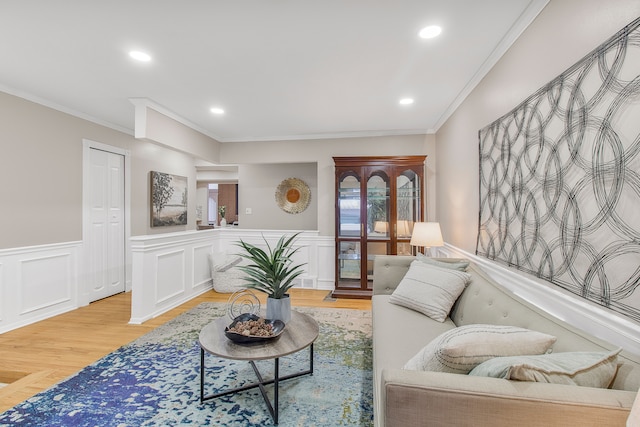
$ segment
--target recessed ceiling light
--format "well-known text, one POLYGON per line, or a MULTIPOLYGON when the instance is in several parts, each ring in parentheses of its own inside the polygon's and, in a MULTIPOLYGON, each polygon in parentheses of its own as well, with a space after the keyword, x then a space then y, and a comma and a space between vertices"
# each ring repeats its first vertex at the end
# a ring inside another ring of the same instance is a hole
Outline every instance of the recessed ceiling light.
POLYGON ((402 105, 409 105, 414 103, 414 99, 410 98, 403 98, 398 102, 402 105))
POLYGON ((221 115, 225 113, 224 109, 218 107, 214 107, 210 109, 211 113, 218 115, 221 115))
POLYGON ((130 57, 138 61, 144 62, 148 62, 151 61, 151 56, 148 54, 144 52, 140 51, 130 51, 129 54, 130 57))
POLYGON ((442 28, 434 25, 435 26, 428 26, 419 31, 419 37, 423 38, 424 39, 428 39, 436 37, 441 34, 442 30, 442 28))

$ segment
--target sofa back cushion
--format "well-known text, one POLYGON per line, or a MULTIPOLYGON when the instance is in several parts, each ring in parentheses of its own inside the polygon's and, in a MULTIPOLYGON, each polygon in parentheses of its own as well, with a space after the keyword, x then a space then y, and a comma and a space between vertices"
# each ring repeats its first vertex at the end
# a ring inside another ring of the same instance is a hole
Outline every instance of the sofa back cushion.
POLYGON ((612 350, 616 347, 605 348, 606 343, 599 341, 585 333, 581 332, 560 320, 518 297, 492 280, 482 269, 475 264, 471 264, 466 271, 472 275, 472 280, 451 310, 450 317, 457 326, 472 324, 489 324, 517 326, 549 334, 558 338, 553 347, 553 352, 612 350))
MULTIPOLYGON (((458 299, 451 311, 450 316, 454 323, 458 326, 482 323, 517 326, 556 336, 557 340, 553 347, 553 352, 596 351, 615 350, 616 346, 571 326, 518 297, 495 282, 479 267, 472 262, 466 271, 472 275, 472 280, 458 299)), ((640 358, 622 351, 618 358, 623 364, 619 369, 613 384, 612 388, 635 391, 640 387, 640 358)))

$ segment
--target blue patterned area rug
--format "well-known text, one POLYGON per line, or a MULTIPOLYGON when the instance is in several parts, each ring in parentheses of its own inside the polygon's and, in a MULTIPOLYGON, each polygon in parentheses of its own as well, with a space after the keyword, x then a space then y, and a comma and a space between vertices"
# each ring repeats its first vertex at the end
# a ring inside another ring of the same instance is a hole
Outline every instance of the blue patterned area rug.
MULTIPOLYGON (((104 426, 117 427, 150 426, 274 426, 273 421, 258 388, 200 403, 200 355, 198 337, 200 329, 214 318, 225 315, 225 303, 203 303, 112 353, 48 390, 42 392, 0 415, 0 426, 104 426)), ((320 326, 320 334, 314 346, 314 374, 280 382, 279 426, 373 426, 371 328, 371 312, 359 310, 299 307, 295 309, 315 317, 320 326)), ((206 355, 206 394, 255 382, 255 374, 248 362, 226 360, 206 355)), ((280 375, 308 369, 308 348, 298 353, 280 359, 280 375)), ((264 378, 272 378, 273 360, 256 362, 264 378)), ((273 399, 273 385, 268 385, 266 390, 273 399)))

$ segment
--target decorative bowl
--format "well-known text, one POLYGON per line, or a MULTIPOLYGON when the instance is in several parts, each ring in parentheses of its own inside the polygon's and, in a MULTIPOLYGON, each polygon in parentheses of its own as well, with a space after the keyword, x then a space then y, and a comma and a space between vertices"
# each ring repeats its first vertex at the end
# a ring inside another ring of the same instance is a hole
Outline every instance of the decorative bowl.
POLYGON ((231 340, 237 343, 252 343, 269 341, 279 337, 285 327, 285 323, 280 320, 276 320, 264 319, 265 324, 270 324, 272 327, 273 335, 262 337, 264 336, 246 335, 229 330, 241 322, 261 319, 260 317, 251 313, 245 313, 236 317, 228 327, 225 327, 225 335, 231 340))

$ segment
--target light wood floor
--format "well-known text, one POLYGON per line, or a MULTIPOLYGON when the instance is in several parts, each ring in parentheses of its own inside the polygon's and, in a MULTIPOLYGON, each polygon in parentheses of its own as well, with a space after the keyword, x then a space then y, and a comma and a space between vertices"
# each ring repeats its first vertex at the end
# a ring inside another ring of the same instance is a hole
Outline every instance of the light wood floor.
MULTIPOLYGON (((10 383, 0 389, 0 413, 5 411, 35 394, 48 388, 120 347, 141 336, 171 319, 203 302, 227 302, 229 295, 210 291, 164 314, 141 325, 128 325, 130 315, 131 293, 125 293, 92 303, 88 306, 27 326, 0 335, 0 383, 10 383)), ((336 300, 328 298, 329 291, 299 289, 291 289, 292 306, 307 306, 364 309, 371 309, 371 300, 341 298, 336 300)))

